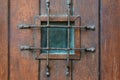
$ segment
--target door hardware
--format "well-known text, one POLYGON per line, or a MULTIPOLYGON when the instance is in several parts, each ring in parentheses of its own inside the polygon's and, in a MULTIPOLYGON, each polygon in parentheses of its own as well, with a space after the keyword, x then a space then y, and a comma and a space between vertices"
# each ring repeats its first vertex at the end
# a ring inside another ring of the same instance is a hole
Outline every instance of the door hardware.
POLYGON ((48 64, 46 67, 46 76, 49 77, 50 77, 50 68, 48 64))
POLYGON ((38 48, 26 45, 22 45, 21 47, 20 45, 20 50, 23 51, 29 50, 27 51, 32 50, 78 50, 88 52, 95 52, 96 49, 94 47, 84 48, 38 48))
MULTIPOLYGON (((50 26, 50 0, 46 0, 46 4, 47 8, 46 6, 47 11, 46 9, 47 13, 47 26, 50 27, 49 24, 50 26)), ((47 59, 46 68, 46 76, 49 77, 50 76, 50 72, 49 59, 49 50, 47 50, 47 55, 46 59, 47 57, 46 61, 47 59)), ((47 48, 49 48, 49 44, 50 44, 49 40, 49 36, 50 32, 49 33, 49 28, 47 28, 47 48)))
MULTIPOLYGON (((78 26, 80 25, 75 26, 71 25, 71 17, 73 17, 73 15, 71 15, 71 8, 72 2, 71 0, 67 0, 67 20, 66 18, 67 25, 51 25, 50 22, 51 21, 50 18, 51 17, 50 14, 50 0, 46 0, 46 10, 47 14, 46 18, 47 17, 46 21, 46 25, 34 25, 22 24, 18 25, 18 28, 21 29, 34 29, 34 33, 37 27, 38 29, 43 30, 40 28, 46 28, 46 47, 35 47, 35 45, 33 46, 26 45, 22 45, 20 46, 20 50, 22 51, 29 50, 27 51, 36 50, 40 51, 42 50, 46 50, 46 76, 49 77, 50 77, 50 70, 49 61, 50 57, 49 59, 50 52, 48 51, 53 50, 63 50, 67 51, 67 54, 65 55, 66 63, 66 76, 69 76, 70 74, 70 64, 69 66, 70 60, 70 52, 71 50, 75 50, 87 52, 91 52, 91 53, 95 52, 96 49, 94 47, 86 48, 80 48, 82 47, 76 48, 78 47, 74 48, 76 47, 72 48, 70 46, 70 36, 71 32, 70 30, 71 28, 75 29, 75 28, 79 30, 85 30, 85 31, 89 30, 93 31, 95 30, 95 26, 93 25, 92 27, 91 25, 85 26, 78 26), (50 28, 66 28, 67 30, 67 43, 66 41, 67 47, 65 48, 60 48, 54 47, 50 47, 50 28)), ((35 58, 38 59, 39 61, 39 58, 35 58)), ((78 15, 77 19, 79 17, 78 15)))
POLYGON ((67 0, 67 7, 68 5, 67 11, 67 15, 68 23, 67 23, 69 28, 67 28, 67 49, 68 47, 67 57, 65 58, 67 58, 66 71, 66 76, 68 76, 70 72, 69 66, 70 58, 70 49, 69 51, 70 45, 70 27, 71 27, 70 23, 70 19, 71 13, 70 15, 71 7, 71 0, 67 0))
POLYGON ((66 68, 66 76, 69 76, 70 72, 70 67, 68 65, 66 68))
POLYGON ((25 29, 38 28, 78 28, 84 30, 90 30, 94 31, 95 30, 95 26, 94 25, 82 26, 73 26, 69 27, 65 25, 52 25, 46 26, 48 25, 41 25, 39 26, 33 25, 21 24, 17 26, 19 27, 17 28, 21 29, 25 29))

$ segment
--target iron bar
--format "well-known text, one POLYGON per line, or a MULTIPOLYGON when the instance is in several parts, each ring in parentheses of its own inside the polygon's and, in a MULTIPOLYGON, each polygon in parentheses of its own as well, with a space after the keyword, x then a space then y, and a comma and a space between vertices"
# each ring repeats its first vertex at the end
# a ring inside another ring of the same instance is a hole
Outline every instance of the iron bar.
MULTIPOLYGON (((50 1, 48 0, 46 0, 47 8, 47 17, 48 15, 47 20, 47 25, 49 28, 49 23, 50 21, 49 18, 50 20, 49 16, 50 12, 49 14, 50 9, 49 11, 50 3, 50 1)), ((49 29, 48 27, 47 30, 47 48, 49 48, 49 29)), ((49 55, 49 51, 47 49, 47 65, 49 65, 49 60, 48 59, 49 55)))
MULTIPOLYGON (((47 27, 51 27, 49 26, 50 24, 50 0, 46 0, 47 12, 47 27)), ((46 71, 46 76, 49 77, 50 76, 49 63, 49 50, 47 50, 47 58, 46 71)), ((47 28, 47 48, 49 48, 49 43, 50 45, 49 40, 49 28, 47 28)))
POLYGON ((86 48, 42 48, 30 47, 21 47, 21 50, 82 50, 86 48))
POLYGON ((71 15, 70 17, 71 5, 71 0, 67 0, 68 11, 67 9, 68 13, 67 11, 68 19, 68 28, 67 29, 68 33, 66 34, 68 34, 67 45, 68 48, 67 59, 66 72, 66 76, 68 76, 70 72, 69 67, 69 63, 70 57, 69 59, 70 53, 70 49, 69 51, 70 45, 70 27, 71 27, 70 23, 70 19, 71 15))
POLYGON ((48 25, 50 26, 44 25, 37 26, 35 25, 19 25, 19 29, 24 29, 37 28, 78 28, 87 30, 91 30, 94 31, 95 30, 95 26, 94 25, 88 26, 69 26, 71 27, 64 25, 48 25))
POLYGON ((25 45, 21 46, 20 45, 20 50, 23 50, 21 51, 26 50, 84 50, 88 52, 94 52, 95 50, 95 48, 94 47, 86 48, 38 48, 25 45))

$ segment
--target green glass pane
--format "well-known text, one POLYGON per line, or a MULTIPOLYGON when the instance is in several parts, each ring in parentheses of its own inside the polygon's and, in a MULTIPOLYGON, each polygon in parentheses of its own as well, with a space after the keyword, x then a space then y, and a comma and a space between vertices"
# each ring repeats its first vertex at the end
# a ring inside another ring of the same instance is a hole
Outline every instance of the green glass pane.
MULTIPOLYGON (((49 47, 52 48, 67 48, 67 34, 68 36, 67 32, 67 28, 49 28, 49 47)), ((47 28, 42 28, 41 31, 42 36, 41 37, 41 41, 42 39, 41 43, 41 47, 46 48, 47 48, 47 28)), ((74 30, 72 27, 70 30, 70 48, 74 48, 74 30)), ((63 50, 49 50, 49 53, 52 54, 65 54, 69 51, 63 50)), ((67 25, 67 23, 65 22, 59 23, 61 22, 57 23, 59 22, 52 22, 49 24, 56 25, 67 25)), ((48 51, 46 50, 41 50, 41 53, 45 53, 48 51)), ((74 54, 74 50, 72 50, 71 49, 70 54, 74 54)), ((46 23, 42 23, 42 25, 46 25, 46 23)), ((73 24, 74 23, 70 24, 73 25, 73 24)))

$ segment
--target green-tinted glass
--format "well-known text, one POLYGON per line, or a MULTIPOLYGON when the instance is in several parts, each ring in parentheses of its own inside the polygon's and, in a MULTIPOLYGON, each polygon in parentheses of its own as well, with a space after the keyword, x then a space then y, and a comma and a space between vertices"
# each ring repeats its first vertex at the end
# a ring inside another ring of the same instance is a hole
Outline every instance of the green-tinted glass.
MULTIPOLYGON (((49 47, 52 48, 67 48, 67 39, 68 37, 67 28, 49 28, 49 47)), ((42 36, 41 37, 41 47, 46 48, 47 48, 47 28, 42 28, 41 31, 42 36)), ((74 28, 71 28, 70 31, 70 48, 74 48, 74 28)), ((52 54, 65 54, 69 51, 63 50, 49 50, 49 53, 52 54)), ((49 24, 54 25, 67 25, 67 22, 52 22, 49 24)), ((41 53, 45 53, 48 51, 46 50, 41 50, 41 53)), ((74 54, 74 50, 72 50, 71 49, 70 54, 74 54)), ((46 25, 46 22, 42 22, 42 25, 46 25)), ((71 25, 75 24, 73 22, 72 21, 71 25)))

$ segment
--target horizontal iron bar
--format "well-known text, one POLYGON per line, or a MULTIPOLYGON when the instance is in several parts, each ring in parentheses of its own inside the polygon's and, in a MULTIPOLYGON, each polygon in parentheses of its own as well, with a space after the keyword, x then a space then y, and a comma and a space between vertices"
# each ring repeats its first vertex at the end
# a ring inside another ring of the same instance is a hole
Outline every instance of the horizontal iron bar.
POLYGON ((88 30, 93 30, 94 31, 95 30, 95 26, 72 26, 68 27, 67 25, 48 25, 50 26, 44 25, 37 26, 35 25, 30 25, 22 24, 18 26, 20 30, 21 29, 25 29, 36 28, 78 28, 88 30))
POLYGON ((85 50, 87 52, 95 52, 95 48, 94 47, 86 48, 39 48, 27 46, 26 45, 24 46, 20 46, 20 50, 23 50, 21 51, 26 50, 85 50))

